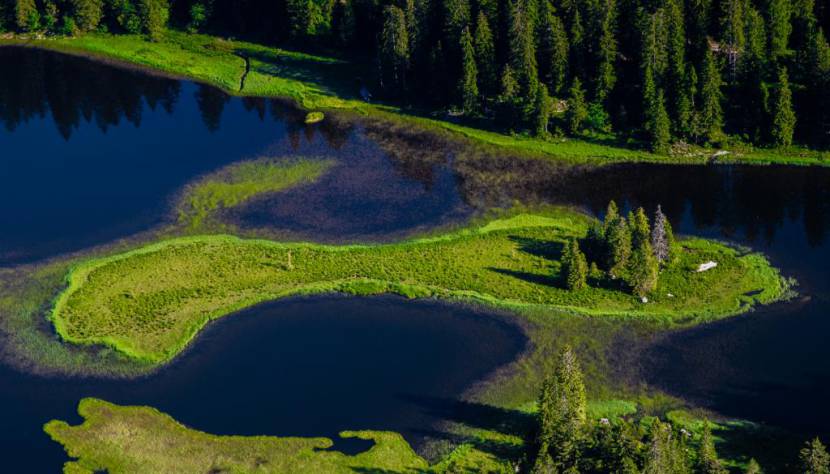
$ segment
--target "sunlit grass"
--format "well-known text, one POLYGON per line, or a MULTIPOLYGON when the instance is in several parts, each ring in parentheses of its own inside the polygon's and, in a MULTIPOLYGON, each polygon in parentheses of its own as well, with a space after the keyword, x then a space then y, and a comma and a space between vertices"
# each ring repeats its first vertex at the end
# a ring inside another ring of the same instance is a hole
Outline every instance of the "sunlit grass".
POLYGON ((178 354, 209 321, 261 302, 293 295, 338 292, 361 294, 395 293, 410 297, 428 297, 476 301, 493 306, 520 310, 536 307, 585 315, 629 317, 683 324, 739 313, 756 303, 771 301, 782 296, 785 286, 775 269, 759 254, 744 255, 727 246, 698 239, 683 240, 679 261, 662 273, 660 286, 647 305, 619 288, 604 285, 574 292, 563 288, 558 280, 561 245, 569 238, 584 236, 590 217, 560 209, 549 216, 523 214, 441 236, 393 244, 337 246, 302 243, 293 244, 261 240, 245 240, 229 236, 198 236, 167 240, 118 255, 89 260, 75 266, 68 277, 69 286, 58 298, 50 318, 65 341, 80 344, 105 344, 129 356, 152 363, 163 363, 178 354), (710 260, 720 263, 716 269, 700 274, 692 271, 698 263, 710 260))

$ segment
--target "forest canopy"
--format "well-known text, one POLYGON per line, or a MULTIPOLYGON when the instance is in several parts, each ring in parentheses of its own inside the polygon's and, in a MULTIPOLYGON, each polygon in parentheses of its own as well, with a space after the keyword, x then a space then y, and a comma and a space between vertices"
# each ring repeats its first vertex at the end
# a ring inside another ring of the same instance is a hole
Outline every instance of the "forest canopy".
POLYGON ((826 37, 830 22, 829 2, 807 0, 184 0, 0 0, 0 30, 76 35, 91 31, 140 34, 161 41, 166 24, 188 31, 214 34, 326 52, 375 64, 377 96, 431 110, 451 110, 487 127, 546 136, 553 132, 631 140, 664 154, 674 145, 686 143, 719 146, 731 141, 782 148, 795 144, 827 149, 830 144, 830 46, 826 37))

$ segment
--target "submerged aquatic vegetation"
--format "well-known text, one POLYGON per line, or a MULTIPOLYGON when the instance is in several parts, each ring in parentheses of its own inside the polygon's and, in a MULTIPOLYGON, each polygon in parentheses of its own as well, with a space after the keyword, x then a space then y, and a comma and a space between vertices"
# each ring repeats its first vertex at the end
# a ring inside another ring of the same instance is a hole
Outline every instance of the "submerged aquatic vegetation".
POLYGON ((740 313, 757 303, 771 302, 784 294, 786 284, 761 254, 744 254, 725 245, 699 239, 683 239, 681 257, 661 275, 660 287, 647 305, 615 285, 601 283, 577 292, 565 289, 559 279, 561 245, 568 239, 584 236, 591 218, 572 211, 559 209, 547 215, 522 214, 440 236, 393 244, 340 246, 241 239, 229 236, 199 236, 167 240, 113 256, 88 260, 75 266, 68 276, 69 287, 58 297, 50 317, 63 340, 78 344, 104 344, 134 358, 154 364, 166 362, 182 351, 208 322, 257 303, 293 295, 332 292, 359 294, 395 293, 408 297, 430 297, 477 301, 492 306, 519 310, 536 307, 548 310, 598 316, 615 316, 676 324, 686 324, 740 313), (690 271, 698 262, 717 259, 718 269, 703 273, 690 271))
POLYGON ((176 205, 179 223, 192 228, 198 228, 215 212, 238 206, 258 196, 279 192, 298 185, 313 182, 321 176, 333 166, 334 161, 326 159, 294 158, 279 159, 275 158, 259 158, 259 159, 234 163, 204 176, 185 187, 180 196, 176 205))

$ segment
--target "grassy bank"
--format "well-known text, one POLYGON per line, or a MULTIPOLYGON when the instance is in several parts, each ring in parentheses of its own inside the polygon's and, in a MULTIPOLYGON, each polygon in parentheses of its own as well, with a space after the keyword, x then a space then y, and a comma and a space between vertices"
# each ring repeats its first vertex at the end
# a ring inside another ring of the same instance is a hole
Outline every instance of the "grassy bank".
POLYGON ((198 227, 215 212, 241 205, 256 197, 285 190, 303 184, 314 182, 334 164, 333 160, 298 158, 277 159, 273 158, 261 158, 255 160, 236 162, 206 175, 187 185, 180 194, 176 207, 178 222, 191 228, 198 227))
MULTIPOLYGON (((447 119, 436 119, 395 107, 367 103, 359 99, 356 78, 368 76, 366 68, 346 61, 202 35, 168 31, 162 41, 149 43, 142 36, 90 34, 77 38, 54 37, 43 39, 10 38, 0 39, 0 45, 26 45, 141 67, 169 75, 191 79, 216 86, 231 94, 290 98, 305 109, 338 109, 376 117, 388 121, 402 121, 409 125, 449 133, 472 144, 488 146, 495 151, 550 158, 566 162, 602 164, 620 162, 707 163, 712 155, 712 150, 699 149, 680 155, 658 155, 615 142, 593 138, 544 140, 522 135, 510 135, 486 130, 447 119), (245 57, 250 62, 250 70, 243 83, 242 78, 245 71, 245 57)), ((745 146, 729 146, 731 153, 718 158, 719 162, 762 164, 774 163, 808 165, 830 165, 830 153, 794 148, 786 150, 753 149, 745 146)))
POLYGON ((139 360, 161 364, 181 352, 207 322, 261 302, 293 295, 332 292, 363 294, 395 293, 409 297, 429 297, 477 301, 491 306, 520 310, 530 308, 597 316, 612 316, 658 321, 668 325, 686 324, 741 313, 754 304, 769 302, 781 297, 786 288, 777 271, 760 254, 745 254, 724 245, 699 239, 683 240, 679 260, 661 273, 660 286, 646 305, 616 286, 600 283, 584 290, 571 291, 561 287, 558 260, 565 240, 584 236, 591 218, 562 208, 544 216, 523 214, 441 236, 383 245, 332 246, 302 243, 292 244, 260 240, 245 240, 229 236, 198 236, 167 240, 117 255, 85 261, 74 266, 68 276, 68 288, 58 296, 50 317, 59 335, 67 342, 86 345, 103 344, 139 360), (697 264, 710 260, 718 261, 718 268, 704 273, 694 273, 697 264))

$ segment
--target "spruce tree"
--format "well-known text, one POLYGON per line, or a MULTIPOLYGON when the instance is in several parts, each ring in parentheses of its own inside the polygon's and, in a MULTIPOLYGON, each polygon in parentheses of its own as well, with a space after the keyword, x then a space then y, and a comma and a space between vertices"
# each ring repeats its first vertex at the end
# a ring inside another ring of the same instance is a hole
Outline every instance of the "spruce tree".
POLYGON ((800 452, 801 471, 805 474, 830 474, 830 456, 827 452, 825 447, 818 438, 814 438, 812 441, 808 441, 800 452))
POLYGON ((623 277, 630 257, 632 248, 631 243, 631 232, 629 227, 623 217, 619 217, 610 224, 606 232, 606 238, 608 254, 606 258, 606 266, 612 277, 623 277))
POLYGON ((670 426, 657 420, 652 425, 650 429, 651 433, 651 441, 649 446, 645 464, 643 474, 691 474, 691 470, 681 441, 677 439, 670 426))
POLYGON ((481 91, 487 94, 496 92, 498 83, 496 69, 496 56, 495 45, 492 32, 487 18, 483 11, 479 11, 475 32, 474 45, 479 82, 481 91))
POLYGON ((40 16, 36 5, 35 0, 15 0, 15 19, 17 28, 22 31, 27 32, 34 31, 39 28, 40 16))
POLYGON ((508 64, 504 69, 501 78, 501 93, 498 99, 497 119, 501 125, 509 129, 513 129, 517 124, 520 115, 519 86, 513 74, 511 67, 508 64))
POLYGON ((745 27, 744 20, 745 18, 744 9, 746 5, 746 0, 723 0, 721 5, 722 9, 721 28, 721 51, 725 53, 727 57, 733 78, 737 68, 737 62, 739 57, 745 46, 745 27))
POLYGON ((789 86, 789 82, 786 68, 780 68, 778 76, 778 85, 773 113, 774 114, 771 133, 774 143, 778 146, 786 147, 791 145, 796 122, 796 118, 792 102, 792 94, 789 86))
POLYGON ((703 134, 703 138, 712 143, 717 143, 722 141, 724 135, 722 130, 723 124, 722 96, 721 87, 722 81, 718 68, 717 61, 710 49, 707 48, 704 57, 702 73, 700 124, 701 130, 703 134))
POLYGON ((670 223, 662 211, 661 206, 658 205, 653 224, 651 236, 651 243, 654 255, 660 265, 664 265, 668 263, 672 260, 672 249, 674 245, 674 238, 670 223))
POLYGON ((532 105, 536 96, 538 84, 538 76, 535 46, 535 33, 531 23, 527 4, 529 0, 515 0, 512 5, 510 17, 511 24, 509 33, 510 41, 510 55, 512 69, 520 89, 519 95, 524 98, 526 105, 532 105))
POLYGON ((381 38, 380 53, 381 75, 381 85, 399 94, 406 88, 406 73, 409 61, 409 47, 408 32, 404 12, 396 6, 387 6, 384 10, 384 23, 381 38))
POLYGON ((566 243, 563 251, 561 265, 561 275, 568 290, 574 291, 583 289, 587 287, 588 267, 586 257, 582 252, 577 241, 573 239, 566 243))
POLYGON ((613 89, 617 79, 616 72, 617 45, 616 32, 616 23, 617 19, 616 0, 601 0, 599 35, 595 61, 597 65, 594 98, 601 103, 613 89))
POLYGON ((103 0, 70 0, 72 7, 74 20, 77 27, 81 31, 91 31, 97 28, 103 17, 103 0))
POLYGON ((790 36, 792 32, 791 13, 791 0, 770 0, 768 8, 769 51, 770 57, 773 61, 777 61, 786 55, 788 48, 790 36))
POLYGON ((579 78, 575 77, 569 92, 567 115, 567 120, 569 132, 573 135, 578 135, 582 132, 583 124, 586 119, 588 114, 587 107, 585 100, 585 93, 579 78))
POLYGON ((540 45, 538 53, 540 58, 539 63, 540 75, 549 88, 549 92, 556 96, 564 90, 568 69, 568 60, 569 48, 567 34, 563 24, 549 0, 540 0, 539 31, 539 41, 540 45))
POLYGON ((616 222, 620 217, 619 209, 615 201, 611 200, 607 205, 606 212, 604 218, 604 224, 605 232, 607 232, 611 225, 616 223, 616 222))
POLYGON ((537 89, 537 94, 535 102, 535 119, 534 121, 535 135, 539 137, 543 137, 547 136, 550 111, 550 99, 548 94, 547 87, 541 83, 537 89))
POLYGON ((708 420, 704 420, 704 424, 697 456, 697 471, 701 474, 728 474, 728 470, 724 467, 718 458, 711 431, 711 426, 708 420))
POLYGON ((475 60, 475 54, 472 42, 472 37, 468 28, 465 28, 461 36, 462 66, 462 76, 459 83, 459 90, 461 99, 462 109, 466 115, 471 115, 477 112, 479 107, 479 94, 477 82, 477 68, 475 60))
POLYGON ((668 153, 671 140, 671 123, 665 105, 663 89, 657 91, 656 97, 647 106, 647 121, 646 128, 649 132, 649 141, 651 150, 656 153, 668 153))
POLYGON ((550 384, 550 396, 547 402, 551 405, 546 411, 551 415, 546 419, 540 419, 540 423, 547 423, 539 428, 543 431, 549 432, 549 447, 560 473, 574 468, 577 460, 580 442, 583 437, 587 416, 586 412, 587 404, 582 372, 576 355, 570 347, 566 346, 562 350, 559 356, 558 363, 550 384))
POLYGON ((629 224, 631 228, 631 254, 628 260, 628 266, 626 274, 626 281, 636 296, 643 297, 655 289, 657 285, 659 267, 651 246, 648 220, 642 208, 639 208, 636 213, 632 214, 629 219, 629 224))

